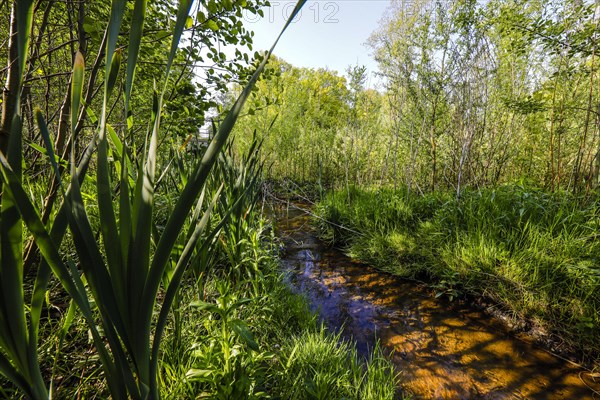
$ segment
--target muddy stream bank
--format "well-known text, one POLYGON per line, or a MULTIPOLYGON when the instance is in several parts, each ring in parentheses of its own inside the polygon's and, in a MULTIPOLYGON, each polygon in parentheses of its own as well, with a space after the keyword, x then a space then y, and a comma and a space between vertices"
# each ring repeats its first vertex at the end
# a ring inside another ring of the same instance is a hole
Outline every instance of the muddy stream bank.
POLYGON ((378 338, 385 350, 392 350, 392 360, 401 373, 403 389, 420 399, 600 399, 600 375, 590 373, 548 353, 528 342, 511 336, 503 324, 474 307, 434 296, 431 291, 412 282, 408 282, 350 259, 337 249, 328 248, 318 240, 309 223, 309 215, 295 208, 281 208, 277 214, 276 232, 286 245, 281 259, 289 283, 294 291, 307 295, 311 308, 329 328, 336 330, 342 329, 343 336, 356 342, 359 352, 365 354, 378 338))

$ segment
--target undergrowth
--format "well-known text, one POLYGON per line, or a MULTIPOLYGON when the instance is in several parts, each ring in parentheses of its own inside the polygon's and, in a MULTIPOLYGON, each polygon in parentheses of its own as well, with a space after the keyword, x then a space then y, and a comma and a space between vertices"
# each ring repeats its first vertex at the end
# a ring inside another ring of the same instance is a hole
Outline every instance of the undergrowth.
MULTIPOLYGON (((263 258, 260 294, 256 292, 255 285, 248 280, 234 284, 226 274, 218 274, 210 277, 204 288, 203 301, 198 301, 191 298, 185 304, 183 336, 180 347, 165 351, 161 377, 165 391, 164 398, 257 399, 263 398, 278 399, 394 399, 397 388, 397 377, 390 362, 377 348, 369 360, 360 360, 352 343, 346 342, 319 325, 303 297, 292 293, 282 280, 278 271, 277 258, 272 255, 263 258)), ((175 339, 171 333, 167 337, 167 344, 175 339)))
MULTIPOLYGON (((168 320, 161 346, 158 376, 160 397, 168 399, 299 399, 352 399, 361 400, 397 398, 397 374, 378 346, 367 360, 359 358, 353 344, 326 330, 311 312, 305 298, 290 291, 280 273, 278 255, 279 246, 269 223, 256 207, 260 185, 256 180, 261 168, 251 168, 257 152, 241 161, 226 152, 215 171, 207 191, 217 191, 219 182, 236 180, 240 175, 245 177, 221 190, 211 226, 225 223, 207 252, 200 245, 184 279, 168 320)), ((90 341, 85 321, 81 313, 76 311, 72 323, 67 324, 68 297, 53 280, 41 326, 41 361, 45 379, 52 383, 51 394, 53 398, 109 398, 110 394, 94 345, 90 341)), ((168 214, 174 200, 167 190, 157 203, 158 210, 157 226, 161 223, 160 215, 168 214)), ((0 398, 22 398, 10 383, 0 380, 0 398)), ((158 305, 165 295, 164 291, 159 294, 158 305)))
POLYGON ((563 193, 550 194, 537 189, 514 186, 503 186, 498 188, 464 192, 459 200, 450 193, 433 193, 422 196, 408 193, 404 190, 350 188, 328 194, 317 207, 318 216, 334 224, 318 221, 323 237, 347 248, 351 256, 373 264, 379 268, 404 277, 430 280, 438 294, 454 298, 465 294, 487 297, 521 319, 525 319, 566 341, 573 348, 597 360, 600 349, 600 244, 597 233, 600 222, 599 202, 582 199, 563 193))

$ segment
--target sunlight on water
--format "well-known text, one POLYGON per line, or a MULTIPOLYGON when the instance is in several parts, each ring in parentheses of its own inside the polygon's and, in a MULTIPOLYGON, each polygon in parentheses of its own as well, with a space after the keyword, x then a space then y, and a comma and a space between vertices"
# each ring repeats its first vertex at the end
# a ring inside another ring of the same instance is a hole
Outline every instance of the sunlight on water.
POLYGON ((300 211, 290 209, 287 214, 281 213, 277 226, 278 234, 284 241, 286 248, 282 257, 289 283, 297 291, 306 294, 312 308, 331 329, 343 329, 345 337, 356 341, 359 351, 364 355, 378 338, 391 355, 402 376, 403 387, 417 398, 432 399, 600 399, 600 378, 510 335, 502 324, 469 305, 435 298, 426 288, 400 279, 351 260, 338 250, 325 248, 310 229, 308 216, 300 211))

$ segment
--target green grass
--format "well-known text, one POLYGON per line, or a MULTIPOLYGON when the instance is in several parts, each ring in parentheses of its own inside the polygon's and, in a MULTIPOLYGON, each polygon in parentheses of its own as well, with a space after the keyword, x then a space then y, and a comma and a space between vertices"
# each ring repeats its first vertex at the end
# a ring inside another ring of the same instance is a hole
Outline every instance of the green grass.
MULTIPOLYGON (((318 324, 304 297, 292 293, 282 280, 278 267, 278 261, 270 240, 262 240, 256 252, 261 273, 260 278, 254 277, 241 280, 230 270, 222 269, 208 278, 203 287, 203 300, 194 306, 189 306, 197 297, 195 289, 184 290, 183 329, 180 345, 174 348, 168 344, 177 339, 173 330, 167 330, 160 380, 163 384, 165 398, 257 399, 262 398, 285 399, 393 399, 397 389, 397 377, 391 364, 377 348, 368 360, 359 359, 352 344, 341 340, 318 324), (261 279, 258 287, 253 279, 261 279)), ((263 224, 257 223, 246 229, 248 235, 252 229, 260 228, 263 224)))
POLYGON ((375 265, 381 269, 406 277, 430 280, 440 294, 446 294, 452 298, 465 294, 484 296, 496 302, 515 315, 535 322, 550 332, 557 334, 578 350, 597 357, 600 347, 600 244, 597 237, 600 214, 599 202, 576 198, 564 193, 549 194, 540 190, 515 186, 504 186, 499 188, 465 192, 459 201, 449 193, 437 193, 418 196, 388 189, 364 190, 353 188, 328 195, 317 207, 320 216, 350 230, 319 222, 324 238, 345 245, 352 256, 375 265))
POLYGON ((348 399, 375 400, 394 399, 396 395, 395 383, 396 377, 393 367, 383 355, 377 346, 372 354, 366 361, 366 366, 358 357, 355 349, 351 343, 341 341, 339 336, 331 336, 323 327, 318 330, 309 330, 284 341, 280 357, 271 377, 274 390, 284 399, 318 399, 322 400, 335 399, 348 399), (339 368, 343 365, 348 368, 339 368))
MULTIPOLYGON (((304 298, 291 292, 281 279, 277 255, 278 243, 268 220, 264 219, 256 206, 262 188, 258 181, 262 166, 258 161, 259 142, 255 143, 245 156, 234 156, 230 143, 214 170, 207 186, 207 193, 214 193, 223 181, 228 183, 221 192, 211 225, 224 221, 207 258, 200 249, 194 259, 201 264, 191 268, 170 319, 162 349, 163 358, 159 375, 164 398, 257 399, 264 398, 287 399, 393 399, 397 388, 397 377, 390 363, 377 348, 370 359, 360 361, 352 344, 344 342, 318 325, 304 298), (300 372, 304 380, 298 381, 300 372)), ((164 202, 163 207, 170 208, 172 200, 164 202)))
MULTIPOLYGON (((282 279, 279 270, 276 239, 272 237, 268 222, 254 211, 239 238, 244 243, 243 262, 254 266, 259 273, 240 277, 234 266, 227 265, 227 257, 217 257, 202 282, 198 282, 192 270, 185 276, 180 289, 181 296, 169 317, 161 347, 160 366, 157 377, 162 397, 168 399, 200 398, 221 399, 394 399, 399 381, 392 366, 377 347, 368 360, 359 359, 353 345, 319 325, 305 298, 291 292, 282 279), (232 306, 226 316, 213 308, 197 306, 198 300, 217 307, 232 306), (240 336, 240 324, 247 332, 240 336), (227 363, 229 371, 225 373, 227 363)), ((66 312, 63 305, 62 313, 42 320, 41 364, 47 380, 53 382, 54 398, 72 398, 85 397, 108 398, 110 394, 94 346, 90 343, 84 318, 78 312, 59 353, 57 350, 57 336, 66 312), (46 377, 56 356, 55 378, 46 377)), ((60 294, 58 282, 51 283, 50 302, 58 307, 67 297, 60 294)), ((4 380, 0 398, 19 398, 19 394, 4 380)), ((236 246, 224 237, 224 245, 236 246)), ((159 206, 169 208, 168 201, 159 206)))
MULTIPOLYGON (((68 175, 58 167, 45 114, 38 108, 34 111, 36 125, 43 140, 48 158, 59 185, 62 202, 51 224, 42 220, 30 191, 23 183, 23 119, 21 113, 20 98, 35 7, 31 0, 14 2, 13 14, 17 40, 10 43, 10 57, 19 54, 10 70, 12 88, 7 98, 14 106, 8 117, 12 123, 7 140, 2 140, 0 152, 0 255, 0 374, 29 399, 46 399, 52 395, 52 375, 44 376, 39 360, 46 355, 39 353, 41 319, 50 278, 55 277, 85 320, 94 344, 94 355, 100 359, 106 386, 114 399, 160 399, 158 373, 162 337, 172 306, 179 307, 182 296, 178 289, 189 264, 197 264, 195 254, 213 247, 213 239, 228 221, 221 214, 221 223, 212 229, 211 214, 220 197, 222 186, 205 198, 205 187, 212 167, 216 163, 244 105, 267 63, 279 39, 306 1, 299 0, 274 44, 256 67, 243 89, 218 126, 199 163, 189 170, 163 226, 157 226, 155 194, 159 194, 157 180, 158 144, 165 131, 160 125, 164 99, 169 87, 169 79, 184 29, 193 19, 189 16, 193 1, 182 0, 177 3, 175 21, 170 35, 171 43, 163 75, 154 84, 152 111, 146 121, 148 127, 143 155, 138 160, 136 151, 130 151, 134 113, 130 106, 136 67, 147 9, 145 0, 137 0, 130 15, 127 11, 127 0, 112 0, 103 56, 105 81, 96 133, 80 158, 75 156, 75 145, 71 146, 70 171, 68 175), (25 293, 24 244, 28 237, 34 242, 42 260, 37 270, 31 295, 25 293), (97 204, 98 224, 91 215, 97 210, 85 206, 91 200, 80 191, 90 165, 96 170, 96 187, 90 195, 93 203, 97 204), (109 110, 118 92, 124 96, 122 129, 114 129, 109 110), (119 38, 125 13, 131 17, 126 61, 123 58, 119 38), (78 258, 67 258, 59 249, 69 226, 78 258), (122 93, 116 79, 124 70, 125 85, 122 93)), ((76 52, 70 81, 71 139, 75 141, 79 115, 84 108, 93 113, 82 100, 85 77, 85 58, 81 52, 76 52)), ((58 336, 61 343, 72 321, 70 312, 58 336)))

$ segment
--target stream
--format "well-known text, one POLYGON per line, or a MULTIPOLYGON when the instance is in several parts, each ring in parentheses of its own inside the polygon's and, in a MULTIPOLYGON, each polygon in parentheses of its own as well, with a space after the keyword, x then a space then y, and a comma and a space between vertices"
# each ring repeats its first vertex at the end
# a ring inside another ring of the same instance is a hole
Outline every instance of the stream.
POLYGON ((451 302, 444 297, 436 298, 429 288, 399 278, 350 259, 339 250, 325 246, 310 227, 310 217, 304 211, 291 207, 279 209, 276 230, 285 245, 282 262, 287 281, 294 291, 306 295, 311 308, 330 329, 342 332, 342 336, 355 342, 359 353, 365 355, 378 339, 383 348, 391 354, 391 359, 400 373, 400 379, 403 390, 418 399, 600 399, 600 375, 590 373, 539 348, 526 340, 511 335, 505 325, 476 308, 457 301, 451 302))

